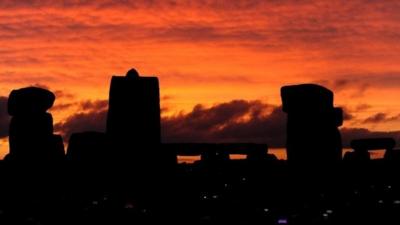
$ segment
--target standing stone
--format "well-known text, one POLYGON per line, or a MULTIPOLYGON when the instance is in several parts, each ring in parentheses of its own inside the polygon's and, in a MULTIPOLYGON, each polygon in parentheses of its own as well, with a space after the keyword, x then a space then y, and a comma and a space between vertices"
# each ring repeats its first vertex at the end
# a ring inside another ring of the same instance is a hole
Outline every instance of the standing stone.
POLYGON ((8 101, 8 113, 12 116, 9 129, 9 136, 10 152, 7 158, 11 159, 27 161, 50 161, 63 159, 64 153, 64 149, 61 136, 53 135, 53 119, 51 114, 47 113, 47 111, 54 103, 55 97, 53 93, 44 89, 36 87, 21 88, 23 89, 13 90, 10 94, 8 101))
POLYGON ((334 163, 341 160, 342 151, 341 136, 338 127, 342 124, 343 118, 341 108, 334 108, 333 103, 333 92, 324 87, 313 84, 300 84, 302 85, 285 86, 281 88, 282 105, 283 111, 287 113, 287 142, 286 142, 288 162, 292 164, 304 164, 302 165, 319 164, 334 163))
POLYGON ((122 141, 126 144, 130 143, 133 144, 143 143, 148 144, 159 144, 161 139, 160 122, 159 84, 157 77, 140 77, 135 69, 131 69, 125 77, 119 76, 112 76, 109 98, 109 109, 107 121, 107 134, 109 135, 114 139, 122 141))

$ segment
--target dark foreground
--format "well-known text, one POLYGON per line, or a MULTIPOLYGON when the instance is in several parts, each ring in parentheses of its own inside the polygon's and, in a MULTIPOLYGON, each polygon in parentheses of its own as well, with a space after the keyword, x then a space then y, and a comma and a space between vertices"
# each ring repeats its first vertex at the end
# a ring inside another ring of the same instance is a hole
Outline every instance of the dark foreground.
POLYGON ((6 164, 9 162, 1 162, 0 209, 0 224, 166 224, 326 224, 400 224, 400 190, 398 168, 397 164, 383 159, 359 163, 343 163, 335 167, 320 165, 314 167, 305 165, 295 168, 287 166, 285 161, 271 159, 262 161, 242 160, 235 160, 220 162, 200 162, 190 165, 181 164, 165 169, 158 167, 137 168, 133 165, 121 163, 84 164, 63 162, 56 165, 41 162, 35 163, 6 164))
POLYGON ((400 224, 400 188, 398 184, 400 161, 400 151, 395 149, 395 140, 390 138, 355 140, 350 144, 355 151, 346 153, 342 161, 342 143, 339 128, 343 122, 343 110, 333 105, 333 92, 324 87, 314 84, 304 84, 281 87, 282 109, 287 114, 286 145, 288 164, 267 153, 268 146, 260 144, 226 143, 169 143, 161 143, 160 103, 158 77, 140 77, 137 71, 132 69, 124 76, 114 76, 111 81, 106 133, 86 132, 71 134, 65 156, 62 136, 54 134, 53 117, 48 111, 55 101, 55 94, 42 88, 28 87, 11 91, 8 101, 8 113, 11 117, 9 133, 10 152, 0 166, 0 224, 42 224, 46 225, 61 224, 250 224, 400 224), (192 165, 177 164, 177 155, 201 155, 201 161, 192 165), (368 150, 386 149, 384 159, 371 161, 368 150), (244 154, 248 157, 244 160, 230 160, 228 154, 244 154))

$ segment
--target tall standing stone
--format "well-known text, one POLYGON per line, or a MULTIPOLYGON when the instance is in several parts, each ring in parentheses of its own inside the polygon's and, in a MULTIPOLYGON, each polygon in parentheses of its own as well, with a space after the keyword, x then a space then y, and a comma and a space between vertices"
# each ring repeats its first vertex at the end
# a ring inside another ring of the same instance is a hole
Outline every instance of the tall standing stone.
POLYGON ((113 139, 122 141, 126 143, 159 144, 161 139, 160 122, 159 82, 157 77, 140 77, 135 69, 129 70, 126 76, 112 76, 109 98, 109 108, 107 122, 107 134, 113 139))
POLYGON ((287 113, 287 140, 286 144, 287 150, 287 156, 289 163, 306 165, 313 164, 319 164, 334 163, 341 160, 342 151, 341 136, 338 127, 342 125, 342 109, 333 107, 333 92, 324 87, 314 84, 302 84, 300 85, 285 86, 281 88, 282 107, 283 111, 287 113))

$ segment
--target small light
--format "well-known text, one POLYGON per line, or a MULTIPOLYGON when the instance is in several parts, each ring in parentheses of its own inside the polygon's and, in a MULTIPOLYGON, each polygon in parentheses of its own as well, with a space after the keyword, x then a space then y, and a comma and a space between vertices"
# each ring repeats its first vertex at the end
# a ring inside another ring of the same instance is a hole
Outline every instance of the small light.
POLYGON ((269 212, 269 209, 268 208, 264 208, 263 210, 265 213, 269 212))
POLYGON ((246 180, 246 178, 244 177, 241 179, 244 183, 246 180))
POLYGON ((284 218, 280 219, 279 218, 277 222, 279 223, 277 224, 287 224, 288 222, 288 220, 284 218))
POLYGON ((218 195, 213 195, 212 197, 213 199, 217 199, 218 197, 218 195))
POLYGON ((394 200, 393 203, 397 205, 400 204, 400 200, 394 200))
POLYGON ((92 204, 94 205, 98 205, 100 203, 97 201, 93 201, 92 204))
POLYGON ((329 209, 327 210, 326 211, 327 214, 332 214, 333 212, 334 211, 329 209))
POLYGON ((330 215, 328 213, 324 213, 322 214, 324 218, 326 218, 330 215))
POLYGON ((390 185, 388 185, 387 188, 390 189, 393 187, 390 185))
POLYGON ((228 186, 227 182, 226 184, 225 182, 224 187, 227 188, 228 186))
POLYGON ((383 200, 379 200, 378 202, 379 204, 383 204, 385 202, 383 200))

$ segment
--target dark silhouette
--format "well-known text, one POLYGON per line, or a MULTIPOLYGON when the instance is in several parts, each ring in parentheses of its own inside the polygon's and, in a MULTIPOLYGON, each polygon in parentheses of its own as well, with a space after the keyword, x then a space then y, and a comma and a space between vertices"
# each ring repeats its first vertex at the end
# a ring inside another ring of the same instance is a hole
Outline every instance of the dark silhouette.
POLYGON ((338 126, 342 126, 342 109, 333 107, 333 93, 324 87, 313 84, 300 84, 302 85, 285 86, 281 88, 282 106, 283 111, 287 113, 287 141, 286 145, 288 162, 293 164, 306 165, 311 163, 326 164, 336 163, 340 161, 342 152, 341 138, 338 126))
POLYGON ((395 140, 391 138, 372 138, 370 139, 360 139, 352 140, 351 143, 351 147, 355 150, 352 152, 347 152, 344 157, 345 162, 346 161, 359 162, 369 162, 371 158, 370 155, 369 150, 386 150, 386 154, 385 158, 389 158, 389 154, 391 154, 387 152, 391 152, 395 146, 395 140))
POLYGON ((53 135, 53 119, 50 113, 45 112, 53 105, 55 98, 54 94, 47 90, 35 87, 28 87, 12 91, 9 97, 8 104, 8 111, 11 116, 13 116, 10 122, 9 134, 10 152, 6 159, 19 160, 26 160, 30 161, 41 160, 47 161, 58 160, 63 160, 64 152, 63 142, 61 136, 53 135))
POLYGON ((113 76, 111 82, 109 98, 109 109, 107 121, 107 134, 111 136, 114 139, 134 145, 138 143, 160 143, 160 115, 159 92, 158 77, 140 77, 135 69, 131 69, 125 77, 119 76, 113 76))
POLYGON ((333 92, 314 83, 283 87, 281 91, 283 111, 287 113, 287 161, 278 159, 268 152, 268 144, 242 143, 160 143, 160 112, 158 79, 154 77, 141 77, 135 69, 131 69, 125 77, 113 76, 111 83, 107 129, 105 133, 89 131, 71 134, 66 157, 61 136, 53 134, 53 118, 47 111, 53 104, 55 97, 51 92, 44 89, 31 87, 12 91, 9 98, 10 130, 10 152, 6 160, 0 162, 2 181, 0 188, 0 224, 72 224, 302 224, 400 224, 400 186, 398 182, 398 173, 400 166, 400 150, 394 149, 395 141, 389 138, 353 140, 351 144, 354 151, 347 153, 341 161, 342 146, 338 128, 342 123, 342 109, 333 107, 333 92), (369 150, 385 149, 384 159, 371 159, 369 150), (177 158, 182 156, 198 156, 199 160, 192 163, 179 163, 177 158), (233 158, 238 154, 242 158, 233 158))
POLYGON ((100 163, 105 161, 108 159, 109 155, 108 149, 112 146, 108 143, 108 139, 105 133, 95 132, 83 132, 81 133, 76 133, 72 134, 69 140, 69 143, 67 151, 67 159, 71 161, 82 163, 86 163, 95 162, 100 163))
POLYGON ((55 95, 51 92, 47 90, 41 88, 35 87, 28 87, 16 90, 13 90, 10 94, 8 102, 8 112, 10 116, 23 115, 40 114, 44 113, 53 106, 55 99, 55 95))
POLYGON ((367 139, 360 139, 352 140, 351 142, 351 146, 354 150, 358 151, 367 150, 365 151, 372 150, 384 150, 388 151, 392 150, 395 146, 396 142, 393 138, 371 138, 367 139))

